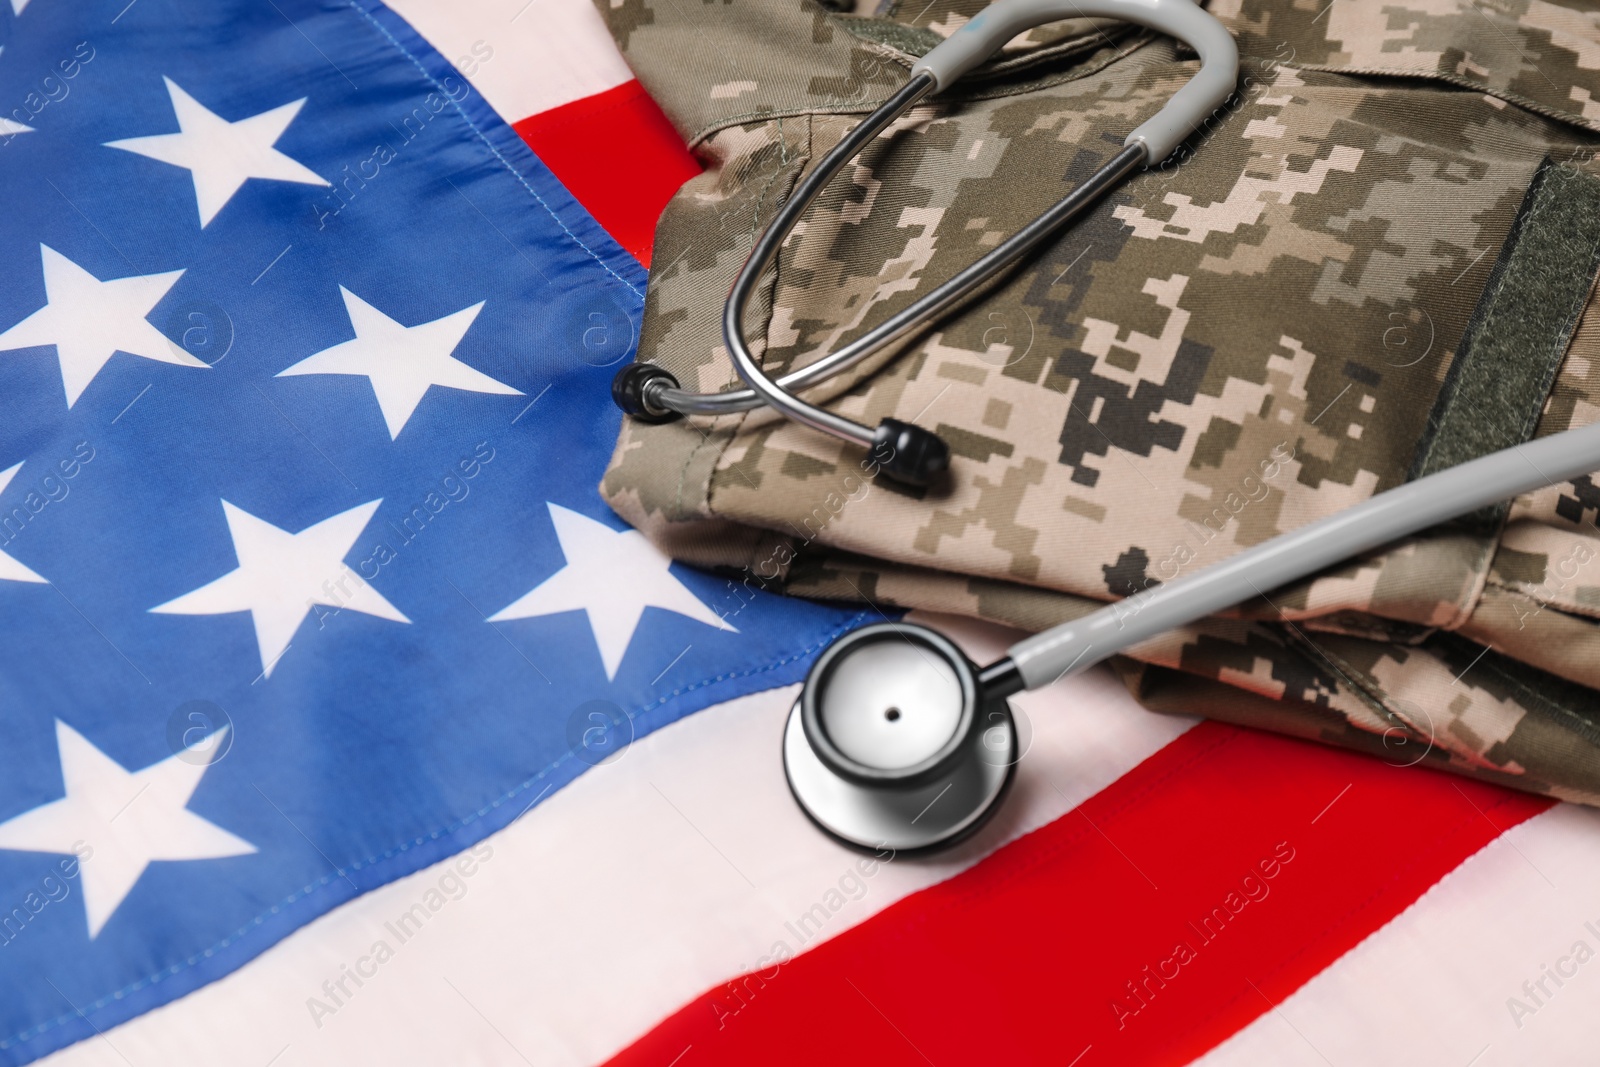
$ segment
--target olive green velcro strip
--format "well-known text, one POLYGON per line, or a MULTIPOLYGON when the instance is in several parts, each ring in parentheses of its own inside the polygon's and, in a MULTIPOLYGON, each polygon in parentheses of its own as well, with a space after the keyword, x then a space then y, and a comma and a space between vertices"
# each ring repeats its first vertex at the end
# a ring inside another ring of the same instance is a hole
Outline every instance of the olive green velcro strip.
MULTIPOLYGON (((1600 180, 1570 165, 1557 165, 1547 158, 1539 166, 1470 321, 1428 423, 1413 464, 1411 478, 1418 478, 1526 441, 1532 435, 1600 266, 1600 180)), ((1463 518, 1466 528, 1488 535, 1497 530, 1509 505, 1500 505, 1463 518)))
POLYGON ((924 56, 944 41, 944 37, 932 30, 882 19, 842 15, 836 18, 850 32, 856 36, 915 57, 924 56))

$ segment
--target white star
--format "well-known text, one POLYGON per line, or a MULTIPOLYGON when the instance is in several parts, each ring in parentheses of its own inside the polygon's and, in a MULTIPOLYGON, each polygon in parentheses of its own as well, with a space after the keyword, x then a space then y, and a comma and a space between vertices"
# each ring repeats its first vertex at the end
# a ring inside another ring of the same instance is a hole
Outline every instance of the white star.
POLYGON ((191 615, 216 615, 248 610, 252 616, 265 677, 269 676, 307 614, 316 606, 346 609, 402 623, 410 621, 343 562, 382 501, 374 500, 321 521, 293 534, 248 513, 224 500, 223 505, 239 567, 205 585, 149 611, 156 613, 191 615))
POLYGON ((489 618, 490 623, 582 610, 586 612, 609 679, 613 679, 646 607, 660 607, 722 630, 738 632, 706 606, 668 571, 672 561, 636 530, 617 531, 586 516, 551 503, 548 507, 567 565, 518 600, 489 618))
POLYGON ((56 732, 65 796, 0 823, 0 849, 86 856, 80 863, 89 937, 94 939, 152 861, 212 859, 255 853, 255 846, 185 808, 210 763, 203 750, 222 751, 219 734, 203 738, 192 747, 139 771, 131 773, 66 724, 57 719, 56 732))
POLYGON ((431 386, 438 385, 466 391, 507 395, 521 395, 520 391, 504 385, 451 356, 483 306, 482 302, 430 322, 411 327, 404 326, 341 286, 340 290, 356 337, 314 354, 280 372, 277 376, 334 374, 368 376, 393 441, 431 386))
MULTIPOLYGON (((0 580, 36 583, 47 583, 47 580, 3 551, 0 551, 0 580)), ((0 495, 2 495, 24 463, 19 463, 0 473, 0 495)))
POLYGON ((0 351, 53 345, 56 349, 69 409, 101 369, 119 351, 144 358, 178 365, 204 368, 208 365, 168 340, 145 318, 184 272, 182 270, 102 281, 52 248, 40 245, 47 304, 0 334, 0 351))
POLYGON ((116 140, 105 145, 191 170, 202 228, 209 223, 248 179, 255 178, 329 186, 326 180, 273 147, 306 102, 305 98, 232 123, 205 108, 169 78, 164 79, 181 132, 116 140))

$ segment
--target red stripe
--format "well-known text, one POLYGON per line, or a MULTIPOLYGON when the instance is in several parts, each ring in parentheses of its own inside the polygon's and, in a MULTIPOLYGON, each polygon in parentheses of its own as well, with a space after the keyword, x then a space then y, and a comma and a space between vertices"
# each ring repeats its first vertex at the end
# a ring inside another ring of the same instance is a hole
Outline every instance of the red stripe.
POLYGON ((612 89, 561 106, 515 123, 514 128, 582 205, 634 256, 648 267, 656 221, 669 199, 683 183, 701 170, 669 121, 637 81, 631 80, 612 89))
MULTIPOLYGON (((1068 1065, 1185 1063, 1260 1016, 1417 899, 1429 887, 1504 830, 1546 809, 1552 802, 1421 768, 1398 769, 1379 760, 1267 734, 1203 722, 1073 812, 1001 850, 955 878, 901 900, 866 922, 776 967, 714 989, 684 1007, 610 1062, 616 1065, 807 1064, 811 1063, 1068 1065)), ((775 919, 775 933, 795 947, 798 936, 775 919)))

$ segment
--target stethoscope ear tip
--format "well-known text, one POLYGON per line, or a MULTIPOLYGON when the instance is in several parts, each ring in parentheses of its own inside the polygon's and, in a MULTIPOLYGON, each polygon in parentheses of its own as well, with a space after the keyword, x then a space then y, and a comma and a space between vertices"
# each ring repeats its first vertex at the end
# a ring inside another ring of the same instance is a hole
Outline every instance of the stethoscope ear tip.
POLYGON ((664 423, 680 418, 681 413, 653 402, 661 389, 679 389, 679 383, 675 376, 660 366, 646 362, 633 362, 622 368, 613 379, 611 390, 613 401, 624 413, 639 421, 649 423, 664 423))
POLYGON ((903 483, 918 487, 928 487, 950 468, 950 450, 948 444, 939 436, 914 424, 886 417, 874 431, 870 454, 883 474, 903 483))

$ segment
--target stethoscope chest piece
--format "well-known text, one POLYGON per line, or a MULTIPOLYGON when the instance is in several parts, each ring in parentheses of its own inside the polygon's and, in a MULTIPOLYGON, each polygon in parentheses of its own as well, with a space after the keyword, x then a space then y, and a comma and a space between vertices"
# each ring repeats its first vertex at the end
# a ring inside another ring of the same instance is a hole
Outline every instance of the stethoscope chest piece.
POLYGON ((997 806, 1013 773, 1018 747, 1015 725, 1004 699, 983 699, 976 669, 950 641, 930 629, 906 623, 887 623, 856 630, 837 641, 815 664, 787 722, 783 746, 785 771, 791 791, 810 818, 833 837, 860 849, 900 853, 948 845, 978 829, 997 806))

